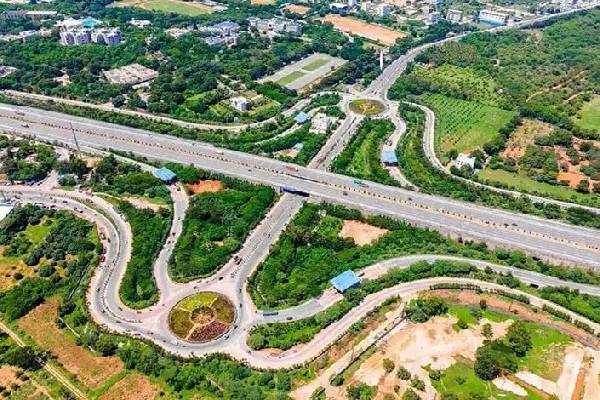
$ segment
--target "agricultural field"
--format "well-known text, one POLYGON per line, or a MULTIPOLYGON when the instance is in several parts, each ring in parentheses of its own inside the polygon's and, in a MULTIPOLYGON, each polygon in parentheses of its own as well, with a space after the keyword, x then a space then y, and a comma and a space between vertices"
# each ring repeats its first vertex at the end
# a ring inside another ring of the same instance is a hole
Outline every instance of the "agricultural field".
POLYGON ((212 7, 195 1, 171 0, 120 0, 112 4, 113 7, 137 7, 145 10, 158 11, 168 13, 173 13, 191 16, 196 16, 212 12, 212 7))
POLYGON ((459 152, 467 152, 475 150, 497 137, 500 129, 507 125, 517 112, 504 110, 499 108, 471 101, 467 101, 438 94, 434 94, 424 98, 424 103, 433 110, 436 116, 436 151, 442 155, 453 149, 459 152))
POLYGON ((600 133, 600 96, 597 95, 583 105, 577 114, 574 119, 575 124, 580 127, 584 129, 588 129, 594 132, 600 133))
POLYGON ((200 292, 180 301, 171 311, 169 318, 169 324, 172 331, 179 337, 184 340, 198 343, 210 341, 216 339, 226 333, 230 329, 235 317, 235 311, 232 304, 227 298, 220 294, 211 292, 200 292))
POLYGON ((56 357, 58 362, 89 389, 96 389, 103 385, 111 378, 119 374, 124 368, 123 362, 118 357, 104 357, 93 354, 87 349, 78 345, 75 337, 66 333, 56 325, 59 305, 57 301, 47 301, 34 309, 25 316, 18 320, 18 327, 34 340, 36 344, 56 357))
POLYGON ((288 65, 271 75, 260 80, 259 83, 270 82, 274 82, 291 90, 305 90, 346 63, 346 61, 340 58, 331 56, 323 53, 315 53, 303 59, 288 65))
POLYGON ((407 33, 390 29, 380 25, 371 24, 364 21, 348 17, 341 16, 337 14, 330 14, 321 19, 323 22, 330 23, 337 29, 344 32, 362 37, 387 46, 393 46, 397 40, 408 36, 407 33))

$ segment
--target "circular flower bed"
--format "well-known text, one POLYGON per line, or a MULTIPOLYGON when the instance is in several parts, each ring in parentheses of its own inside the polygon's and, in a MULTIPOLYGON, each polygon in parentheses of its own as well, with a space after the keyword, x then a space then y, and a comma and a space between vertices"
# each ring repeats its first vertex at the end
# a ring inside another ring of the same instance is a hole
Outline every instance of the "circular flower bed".
POLYGON ((172 310, 169 316, 169 325, 174 334, 180 338, 187 341, 200 343, 217 339, 230 330, 235 317, 235 311, 232 303, 224 296, 218 293, 210 292, 200 292, 185 298, 178 302, 172 310))

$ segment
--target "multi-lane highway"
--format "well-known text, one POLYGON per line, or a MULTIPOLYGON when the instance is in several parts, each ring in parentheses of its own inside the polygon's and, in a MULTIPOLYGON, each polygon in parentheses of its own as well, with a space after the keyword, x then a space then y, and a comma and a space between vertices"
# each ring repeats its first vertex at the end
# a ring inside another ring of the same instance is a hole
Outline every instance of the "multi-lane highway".
POLYGON ((448 234, 487 242, 492 245, 523 249, 531 254, 550 260, 595 268, 600 267, 600 238, 597 231, 549 220, 489 208, 368 182, 355 183, 352 178, 313 168, 299 167, 275 160, 230 150, 221 149, 205 144, 52 112, 26 108, 7 107, 0 107, 0 127, 21 134, 29 134, 39 139, 74 146, 74 132, 79 145, 97 149, 112 149, 166 161, 172 161, 187 164, 192 163, 201 168, 276 187, 293 186, 310 194, 313 201, 328 201, 360 209, 365 212, 381 214, 404 220, 420 226, 430 227, 448 234))

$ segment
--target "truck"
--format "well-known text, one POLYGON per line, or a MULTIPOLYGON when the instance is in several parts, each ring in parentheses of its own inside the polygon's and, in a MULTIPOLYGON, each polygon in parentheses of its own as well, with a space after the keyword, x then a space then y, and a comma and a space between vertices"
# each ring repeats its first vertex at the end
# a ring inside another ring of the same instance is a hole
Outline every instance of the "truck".
POLYGON ((358 179, 354 179, 353 182, 355 184, 362 187, 366 187, 369 186, 362 181, 363 180, 358 179))
POLYGON ((284 193, 288 193, 296 195, 303 197, 309 197, 309 193, 305 192, 306 191, 299 190, 293 187, 289 186, 285 186, 281 188, 281 191, 284 193))
POLYGON ((286 166, 286 169, 293 172, 297 172, 299 171, 297 167, 291 166, 286 166))

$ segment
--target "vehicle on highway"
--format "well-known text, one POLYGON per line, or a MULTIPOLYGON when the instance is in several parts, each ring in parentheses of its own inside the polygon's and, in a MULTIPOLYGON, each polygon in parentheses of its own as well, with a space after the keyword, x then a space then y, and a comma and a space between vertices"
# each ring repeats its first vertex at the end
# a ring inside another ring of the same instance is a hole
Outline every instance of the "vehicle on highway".
POLYGON ((303 197, 307 197, 311 196, 306 192, 295 188, 290 186, 285 186, 281 188, 282 193, 288 193, 296 195, 303 197))

